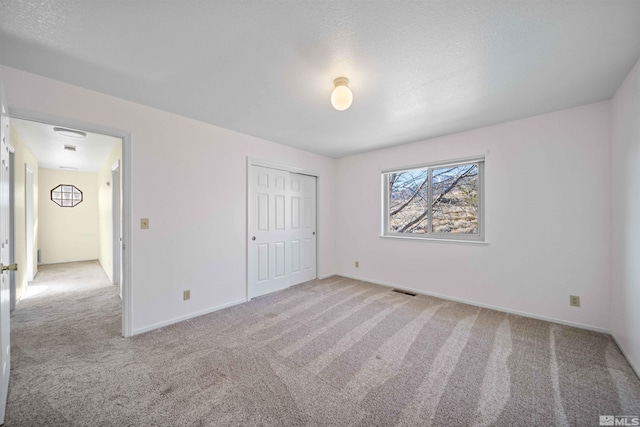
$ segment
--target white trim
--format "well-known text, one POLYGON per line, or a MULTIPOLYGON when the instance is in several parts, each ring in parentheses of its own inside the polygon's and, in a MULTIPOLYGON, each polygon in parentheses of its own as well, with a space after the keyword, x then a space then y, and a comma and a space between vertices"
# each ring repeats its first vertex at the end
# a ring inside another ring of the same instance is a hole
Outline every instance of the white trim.
POLYGON ((335 273, 331 273, 323 275, 318 275, 317 279, 320 280, 322 280, 333 276, 337 276, 339 274, 335 273))
POLYGON ((475 240, 469 240, 446 238, 420 237, 404 235, 391 234, 378 236, 383 239, 395 239, 417 241, 424 241, 444 243, 457 243, 485 246, 489 245, 489 242, 485 241, 475 240))
POLYGON ((485 222, 485 167, 486 157, 483 155, 478 157, 474 157, 454 159, 450 161, 443 161, 397 169, 398 168, 382 170, 380 174, 381 180, 380 237, 405 238, 420 239, 432 241, 438 240, 449 241, 461 241, 465 243, 476 242, 484 243, 486 241, 485 222), (394 172, 424 169, 428 171, 427 179, 428 203, 433 203, 433 169, 437 167, 444 167, 462 165, 468 165, 470 164, 477 164, 478 188, 478 234, 473 235, 469 234, 456 234, 436 233, 432 232, 432 210, 429 206, 427 218, 429 233, 424 234, 399 233, 390 231, 390 217, 389 208, 390 191, 388 183, 389 175, 394 172))
POLYGON ((121 229, 122 216, 121 199, 121 185, 120 160, 118 159, 111 167, 110 185, 111 195, 111 215, 112 213, 111 223, 112 265, 112 284, 117 284, 119 288, 119 294, 122 299, 122 252, 121 229), (114 180, 115 176, 117 179, 117 186, 114 180))
MULTIPOLYGON (((9 260, 10 264, 16 263, 15 230, 15 212, 15 183, 16 173, 15 148, 11 145, 8 136, 5 141, 9 152, 9 171, 10 169, 9 179, 9 260)), ((10 312, 14 311, 17 305, 16 286, 17 277, 14 271, 10 271, 9 278, 10 300, 10 312)), ((9 118, 7 116, 7 123, 9 122, 9 118)))
POLYGON ((38 261, 36 256, 34 260, 34 250, 38 250, 34 246, 36 237, 34 224, 38 218, 35 217, 35 195, 34 187, 38 184, 34 182, 34 172, 27 162, 25 163, 24 178, 25 222, 25 247, 26 279, 27 285, 25 291, 29 288, 29 283, 33 281, 37 273, 37 269, 38 261))
POLYGON ((122 253, 123 273, 123 294, 121 311, 122 315, 122 336, 128 337, 133 335, 132 289, 131 236, 131 148, 132 138, 130 132, 58 116, 17 108, 12 108, 9 115, 10 117, 77 129, 93 133, 97 133, 122 139, 121 175, 122 193, 123 249, 122 253))
POLYGON ((466 304, 474 306, 517 315, 530 318, 561 324, 587 330, 608 334, 610 334, 610 330, 606 329, 574 322, 567 321, 559 319, 530 313, 498 306, 491 305, 445 295, 392 284, 351 275, 345 274, 337 274, 340 276, 392 288, 404 290, 414 293, 430 296, 447 300, 466 304))
POLYGON ((449 160, 444 160, 411 165, 409 166, 389 168, 381 169, 379 173, 384 174, 402 171, 409 171, 418 169, 431 168, 442 166, 450 166, 461 165, 471 163, 484 162, 486 154, 481 154, 483 155, 471 156, 462 158, 458 158, 449 160))
POLYGON ((638 378, 640 379, 640 366, 636 366, 633 362, 631 358, 629 358, 623 347, 620 342, 612 331, 610 334, 616 344, 627 361, 638 378))
POLYGON ((122 239, 123 237, 121 258, 123 265, 121 266, 122 272, 122 287, 123 291, 122 306, 122 336, 128 337, 133 335, 133 295, 132 271, 132 232, 131 219, 132 215, 131 208, 131 160, 131 148, 132 142, 130 133, 126 133, 122 138, 122 154, 120 168, 121 173, 122 201, 121 211, 122 213, 122 239))
POLYGON ((203 310, 199 312, 193 313, 186 315, 177 317, 170 320, 157 323, 143 328, 137 329, 132 332, 131 336, 140 334, 151 331, 197 317, 208 314, 227 308, 247 302, 247 299, 245 298, 211 308, 203 310))
POLYGON ((320 173, 316 171, 308 170, 293 166, 276 162, 247 157, 248 165, 259 166, 264 167, 296 173, 319 177, 320 177, 320 173))
POLYGON ((249 218, 252 200, 250 200, 251 170, 252 163, 251 159, 247 157, 245 181, 245 245, 245 299, 249 301, 249 252, 250 245, 249 241, 250 237, 250 218, 249 218))

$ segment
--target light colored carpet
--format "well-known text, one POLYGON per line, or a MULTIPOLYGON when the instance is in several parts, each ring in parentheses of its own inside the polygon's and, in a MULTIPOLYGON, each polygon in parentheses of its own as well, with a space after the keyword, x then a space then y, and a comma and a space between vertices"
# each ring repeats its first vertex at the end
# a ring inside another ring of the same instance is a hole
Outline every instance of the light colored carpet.
POLYGON ((339 277, 309 282, 247 303, 129 339, 120 338, 120 303, 116 287, 110 285, 96 262, 45 266, 12 316, 12 367, 6 426, 207 426, 312 426, 545 425, 598 425, 598 415, 640 415, 640 382, 610 337, 606 335, 419 295, 414 297, 393 292, 388 288, 339 277))

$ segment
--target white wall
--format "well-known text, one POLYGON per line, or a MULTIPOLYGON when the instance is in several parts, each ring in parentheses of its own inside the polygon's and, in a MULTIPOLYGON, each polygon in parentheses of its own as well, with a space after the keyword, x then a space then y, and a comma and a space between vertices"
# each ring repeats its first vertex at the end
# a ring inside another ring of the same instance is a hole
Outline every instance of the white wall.
POLYGON ((610 138, 609 103, 603 102, 425 141, 340 159, 337 168, 337 256, 338 272, 345 275, 424 292, 604 330, 609 329, 610 271, 610 138), (399 240, 379 237, 381 226, 381 169, 486 154, 485 172, 487 245, 399 240), (569 307, 569 295, 580 295, 581 308, 569 307))
POLYGON ((613 237, 612 254, 613 268, 611 318, 612 333, 636 371, 640 374, 640 60, 632 70, 616 93, 612 101, 612 175, 613 237))
POLYGON ((319 172, 319 276, 339 273, 472 302, 599 329, 609 329, 611 261, 611 183, 609 102, 604 102, 343 159, 337 161, 10 68, 1 67, 10 107, 132 132, 131 161, 132 262, 133 330, 138 332, 244 300, 246 287, 246 156, 319 172), (380 238, 380 169, 462 157, 486 153, 486 223, 488 246, 417 241, 411 242, 380 238), (581 296, 582 308, 568 307, 569 294, 581 296), (140 217, 150 217, 151 230, 139 230, 140 217), (182 290, 191 289, 192 300, 182 302, 182 290), (352 264, 360 260, 359 270, 352 264))
MULTIPOLYGON (((113 281, 113 224, 112 199, 113 197, 112 166, 122 158, 122 142, 118 142, 114 146, 113 150, 103 164, 98 174, 98 208, 99 216, 98 220, 99 230, 99 254, 98 258, 101 265, 110 280, 113 281)), ((122 168, 119 169, 120 176, 122 176, 122 168)), ((120 192, 122 196, 122 187, 120 192)))
POLYGON ((98 259, 98 174, 92 173, 40 168, 38 180, 39 195, 38 230, 38 247, 41 253, 41 264, 50 264, 98 259), (60 207, 50 199, 50 191, 61 184, 73 185, 83 193, 83 201, 74 207, 60 207))
POLYGON ((247 156, 319 172, 318 274, 322 276, 335 273, 334 214, 334 160, 116 98, 2 66, 2 75, 9 107, 131 132, 131 157, 123 160, 131 162, 131 209, 133 226, 130 247, 132 284, 133 329, 135 333, 243 300, 246 296, 246 162, 247 156), (139 224, 141 217, 150 217, 150 230, 140 230, 139 224), (191 289, 191 301, 182 301, 182 290, 191 289))
POLYGON ((35 276, 37 272, 38 225, 37 221, 38 215, 38 197, 39 193, 38 184, 39 171, 37 159, 28 148, 21 135, 10 125, 10 135, 9 142, 15 150, 14 167, 15 185, 14 189, 15 203, 14 211, 15 225, 15 250, 16 262, 19 268, 16 273, 16 301, 20 299, 28 285, 27 259, 26 214, 26 209, 25 166, 28 165, 33 172, 33 181, 34 187, 33 191, 34 199, 33 203, 34 207, 33 218, 34 241, 32 243, 33 252, 32 250, 33 267, 32 276, 35 276))

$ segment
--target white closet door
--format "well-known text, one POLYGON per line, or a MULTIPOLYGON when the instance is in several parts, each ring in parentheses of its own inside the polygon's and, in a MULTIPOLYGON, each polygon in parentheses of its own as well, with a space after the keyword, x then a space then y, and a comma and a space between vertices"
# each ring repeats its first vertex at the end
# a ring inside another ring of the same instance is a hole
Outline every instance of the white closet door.
POLYGON ((295 232, 294 239, 291 243, 292 249, 292 271, 293 285, 317 278, 316 277, 316 177, 292 173, 290 175, 291 184, 292 218, 291 227, 295 232))
POLYGON ((248 282, 248 297, 252 298, 289 287, 289 286, 316 278, 316 237, 315 233, 316 215, 316 182, 315 177, 291 173, 286 171, 257 166, 250 166, 249 203, 248 282))

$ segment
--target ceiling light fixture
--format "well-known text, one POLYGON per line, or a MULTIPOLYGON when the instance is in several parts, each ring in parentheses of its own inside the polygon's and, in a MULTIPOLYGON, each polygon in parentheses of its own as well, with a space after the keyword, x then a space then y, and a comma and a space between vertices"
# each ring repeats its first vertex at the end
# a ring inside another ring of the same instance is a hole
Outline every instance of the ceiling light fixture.
POLYGON ((54 127, 53 129, 55 133, 56 133, 62 136, 74 138, 85 138, 87 134, 85 132, 59 127, 54 127))
POLYGON ((339 77, 334 80, 334 85, 335 87, 331 95, 331 103, 334 108, 339 111, 343 111, 347 109, 351 106, 353 99, 353 95, 351 91, 348 86, 349 80, 345 77, 339 77))

